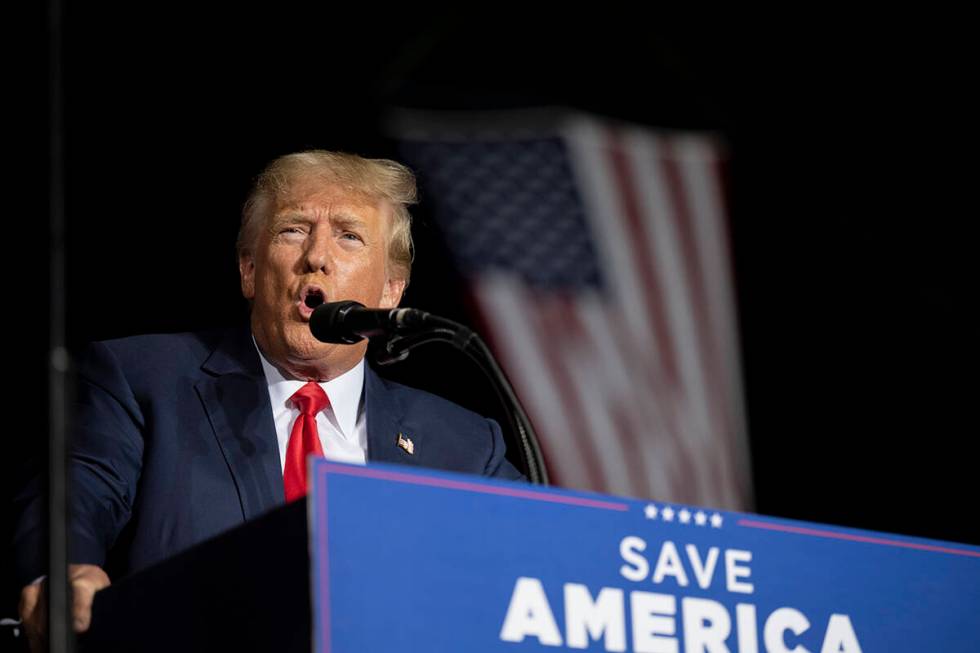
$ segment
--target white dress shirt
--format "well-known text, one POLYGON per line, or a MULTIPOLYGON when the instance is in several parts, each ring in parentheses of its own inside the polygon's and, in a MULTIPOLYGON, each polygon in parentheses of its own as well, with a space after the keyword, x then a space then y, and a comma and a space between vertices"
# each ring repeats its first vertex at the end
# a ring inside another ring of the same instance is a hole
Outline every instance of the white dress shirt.
MULTIPOLYGON (((316 416, 318 434, 326 458, 340 462, 366 464, 367 440, 366 423, 363 404, 364 364, 363 358, 355 367, 342 375, 320 385, 328 397, 330 405, 316 416)), ((286 450, 293 426, 300 413, 297 407, 290 401, 290 397, 308 382, 284 378, 277 368, 269 363, 256 345, 265 375, 272 407, 279 449, 281 470, 284 470, 286 450)))

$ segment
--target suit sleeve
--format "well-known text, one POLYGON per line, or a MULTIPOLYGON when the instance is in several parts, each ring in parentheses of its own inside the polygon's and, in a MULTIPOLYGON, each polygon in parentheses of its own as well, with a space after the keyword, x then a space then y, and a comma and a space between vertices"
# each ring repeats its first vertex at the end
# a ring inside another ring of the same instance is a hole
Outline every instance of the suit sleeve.
MULTIPOLYGON (((73 412, 70 423, 69 459, 70 562, 104 565, 107 552, 130 517, 141 466, 144 445, 142 435, 143 419, 139 406, 116 358, 106 344, 94 343, 80 356, 74 391, 73 412)), ((47 573, 47 530, 43 470, 36 469, 35 474, 14 498, 15 526, 12 546, 15 580, 22 586, 47 573)))
POLYGON ((71 430, 71 558, 73 562, 104 565, 106 554, 130 518, 142 465, 144 446, 144 417, 140 406, 115 355, 110 348, 101 343, 93 343, 80 362, 77 380, 74 419, 71 430))
POLYGON ((485 476, 509 480, 528 480, 505 458, 506 448, 501 429, 498 423, 492 419, 488 419, 491 437, 491 454, 483 472, 485 476))

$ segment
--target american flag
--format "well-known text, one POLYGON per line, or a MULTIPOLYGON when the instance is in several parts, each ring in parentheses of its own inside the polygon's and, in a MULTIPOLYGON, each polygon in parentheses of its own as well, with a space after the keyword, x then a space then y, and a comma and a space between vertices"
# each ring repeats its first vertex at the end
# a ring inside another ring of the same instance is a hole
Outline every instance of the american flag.
POLYGON ((485 337, 511 380, 536 428, 552 482, 563 487, 729 509, 748 509, 751 495, 725 200, 720 175, 725 150, 711 135, 660 132, 583 115, 552 112, 466 117, 404 112, 393 121, 404 160, 417 171, 426 199, 471 290, 485 337))

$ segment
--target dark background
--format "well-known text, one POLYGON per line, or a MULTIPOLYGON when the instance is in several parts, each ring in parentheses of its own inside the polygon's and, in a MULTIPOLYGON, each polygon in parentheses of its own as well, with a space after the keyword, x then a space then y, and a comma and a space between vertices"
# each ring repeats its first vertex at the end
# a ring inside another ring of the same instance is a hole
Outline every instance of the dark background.
MULTIPOLYGON (((656 127, 707 130, 721 134, 730 146, 729 189, 757 513, 980 544, 972 500, 976 496, 973 399, 977 366, 976 259, 968 226, 976 218, 974 115, 966 104, 976 52, 956 17, 666 16, 570 14, 548 17, 455 10, 425 16, 414 10, 230 10, 99 8, 70 6, 64 23, 63 98, 68 256, 66 293, 69 345, 141 332, 194 329, 243 319, 233 244, 239 211, 251 177, 272 157, 300 148, 320 147, 382 157, 396 154, 380 128, 389 107, 476 109, 561 105, 656 127)), ((9 67, 5 257, 10 392, 3 472, 5 493, 21 478, 31 456, 44 457, 48 287, 49 52, 42 36, 19 44, 9 67)), ((416 213, 417 265, 405 303, 463 320, 460 290, 424 204, 416 213)), ((476 371, 450 353, 422 350, 395 376, 492 413, 476 371), (426 356, 445 358, 440 377, 425 371, 426 356)), ((40 14, 27 27, 43 34, 40 14)))

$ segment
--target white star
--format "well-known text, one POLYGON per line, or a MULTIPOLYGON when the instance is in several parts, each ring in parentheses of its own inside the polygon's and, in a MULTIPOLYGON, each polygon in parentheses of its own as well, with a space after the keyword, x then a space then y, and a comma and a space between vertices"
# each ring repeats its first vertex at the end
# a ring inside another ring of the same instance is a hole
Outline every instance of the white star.
POLYGON ((695 515, 695 521, 698 526, 704 526, 707 521, 707 516, 703 511, 699 510, 695 515))
POLYGON ((717 512, 712 515, 710 519, 712 527, 716 528, 720 528, 722 524, 723 519, 721 515, 717 512))
POLYGON ((644 508, 645 517, 648 519, 656 519, 658 512, 656 506, 653 504, 649 504, 644 508))
POLYGON ((674 513, 673 509, 669 505, 661 511, 662 518, 663 516, 664 521, 669 521, 667 522, 673 521, 674 513))
POLYGON ((691 512, 684 508, 678 512, 679 522, 686 524, 690 522, 691 516, 691 512))

